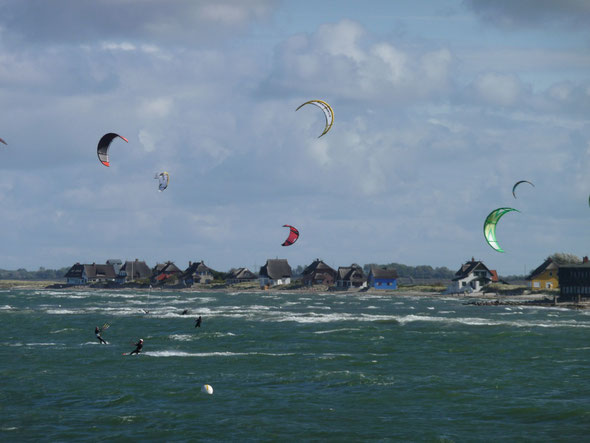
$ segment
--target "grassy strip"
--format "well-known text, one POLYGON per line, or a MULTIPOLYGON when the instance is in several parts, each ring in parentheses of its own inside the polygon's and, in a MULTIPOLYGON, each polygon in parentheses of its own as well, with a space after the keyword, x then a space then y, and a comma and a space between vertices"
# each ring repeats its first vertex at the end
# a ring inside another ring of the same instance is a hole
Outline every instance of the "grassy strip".
POLYGON ((61 282, 40 280, 39 281, 31 280, 0 280, 0 289, 23 288, 28 288, 41 289, 51 285, 60 283, 61 282))

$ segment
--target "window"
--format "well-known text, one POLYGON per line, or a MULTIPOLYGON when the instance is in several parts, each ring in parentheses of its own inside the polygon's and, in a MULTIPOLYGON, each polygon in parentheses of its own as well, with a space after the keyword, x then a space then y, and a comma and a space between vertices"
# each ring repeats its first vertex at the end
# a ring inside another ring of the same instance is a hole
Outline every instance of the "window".
POLYGON ((533 283, 533 287, 536 288, 540 288, 540 282, 538 281, 534 281, 533 283))

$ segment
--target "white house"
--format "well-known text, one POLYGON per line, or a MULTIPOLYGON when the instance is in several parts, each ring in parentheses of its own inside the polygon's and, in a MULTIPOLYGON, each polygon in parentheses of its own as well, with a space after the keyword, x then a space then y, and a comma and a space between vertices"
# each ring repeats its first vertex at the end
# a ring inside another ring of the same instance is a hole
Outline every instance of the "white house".
POLYGON ((454 293, 479 292, 489 283, 498 281, 496 270, 489 270, 481 261, 477 261, 472 257, 471 261, 469 261, 462 265, 460 269, 456 272, 451 284, 444 293, 454 293))
POLYGON ((268 259, 265 265, 260 269, 259 276, 259 280, 261 288, 270 287, 277 285, 285 285, 291 283, 292 270, 286 259, 268 259))
POLYGON ((67 284, 76 285, 84 285, 88 283, 107 282, 114 282, 117 276, 115 273, 114 268, 112 264, 83 264, 77 263, 71 267, 65 275, 67 284))

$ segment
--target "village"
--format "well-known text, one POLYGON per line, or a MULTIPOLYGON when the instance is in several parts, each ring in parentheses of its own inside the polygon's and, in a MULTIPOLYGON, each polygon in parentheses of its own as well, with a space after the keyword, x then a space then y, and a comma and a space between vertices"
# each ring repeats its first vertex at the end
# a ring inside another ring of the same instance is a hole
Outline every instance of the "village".
MULTIPOLYGON (((287 259, 267 259, 257 274, 246 268, 233 269, 225 273, 216 271, 207 266, 204 261, 190 262, 184 271, 171 261, 158 264, 151 269, 143 260, 124 261, 109 258, 105 264, 75 264, 65 273, 66 286, 81 286, 119 288, 140 286, 167 288, 188 288, 204 285, 228 286, 249 283, 249 287, 256 287, 263 290, 299 287, 346 291, 374 290, 379 291, 397 291, 401 281, 395 268, 371 265, 368 273, 358 264, 333 268, 320 259, 316 259, 296 276, 287 259)), ((586 255, 580 263, 559 264, 550 256, 526 277, 527 293, 546 293, 553 296, 554 300, 579 302, 590 298, 590 263, 586 255)), ((434 292, 445 294, 480 294, 503 285, 510 286, 507 282, 500 279, 496 270, 488 268, 483 262, 472 257, 462 265, 447 286, 434 292)))

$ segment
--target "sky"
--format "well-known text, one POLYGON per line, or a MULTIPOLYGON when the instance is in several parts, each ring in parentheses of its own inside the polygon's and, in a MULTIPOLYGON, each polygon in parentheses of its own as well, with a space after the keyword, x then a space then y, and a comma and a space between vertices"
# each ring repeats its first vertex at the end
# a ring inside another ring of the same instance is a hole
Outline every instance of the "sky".
POLYGON ((454 270, 473 257, 503 275, 528 273, 554 252, 590 255, 590 3, 584 0, 493 0, 401 1, 157 0, 0 0, 0 98, 2 103, 0 135, 9 145, 0 147, 0 228, 3 236, 0 269, 56 268, 111 259, 144 260, 151 266, 171 259, 184 270, 189 261, 201 261, 220 272, 243 266, 256 271, 270 258, 286 258, 293 268, 320 258, 333 267, 370 263, 445 266, 454 270), (500 207, 516 208, 499 221, 496 234, 504 253, 495 252, 484 240, 483 223, 490 211, 500 207), (112 131, 130 140, 115 139, 109 150, 111 167, 103 167, 95 154, 99 138, 112 131), (314 106, 296 107, 311 99, 323 99, 334 108, 334 124, 328 133, 319 139, 325 123, 322 111, 314 106), (281 247, 289 232, 284 224, 296 226, 301 234, 294 246, 281 247), (168 189, 160 193, 154 175, 165 170, 171 175, 168 189), (521 179, 534 183, 520 185, 514 199, 511 186, 521 179))

